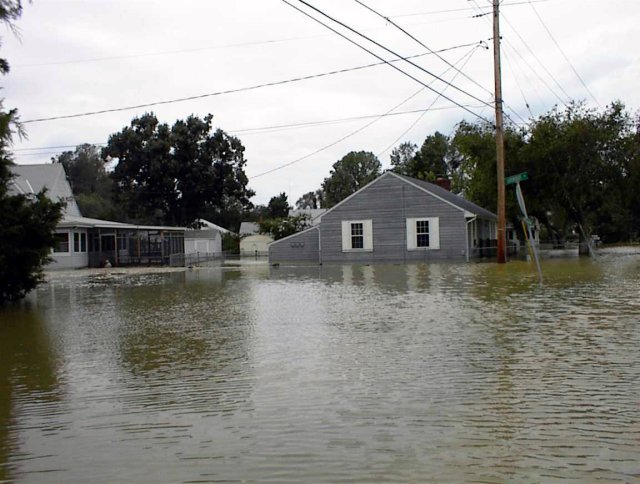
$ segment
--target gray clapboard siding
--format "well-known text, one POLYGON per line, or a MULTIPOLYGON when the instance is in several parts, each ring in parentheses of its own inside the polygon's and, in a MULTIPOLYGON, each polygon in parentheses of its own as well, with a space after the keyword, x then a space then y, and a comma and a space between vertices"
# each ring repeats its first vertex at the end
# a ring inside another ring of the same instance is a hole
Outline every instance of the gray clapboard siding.
POLYGON ((321 232, 321 262, 406 261, 415 261, 439 259, 464 258, 466 240, 464 211, 432 196, 394 176, 383 176, 367 188, 357 193, 346 202, 324 215, 320 228, 321 232), (440 249, 408 251, 406 237, 406 217, 438 217, 440 226, 440 249), (373 252, 342 252, 341 220, 371 219, 373 224, 373 252))
POLYGON ((290 262, 315 263, 319 263, 319 234, 317 226, 279 240, 274 242, 269 245, 269 259, 271 263, 290 262))
POLYGON ((327 263, 376 262, 402 262, 450 259, 466 259, 468 250, 467 221, 477 215, 479 231, 485 232, 484 227, 489 227, 495 216, 482 208, 428 183, 387 172, 367 186, 346 199, 325 213, 316 231, 311 229, 273 243, 270 247, 270 259, 272 263, 287 261, 297 261, 327 263), (407 218, 437 218, 439 225, 439 249, 407 250, 407 218), (372 250, 357 250, 343 251, 342 221, 360 221, 371 220, 372 230, 372 250))

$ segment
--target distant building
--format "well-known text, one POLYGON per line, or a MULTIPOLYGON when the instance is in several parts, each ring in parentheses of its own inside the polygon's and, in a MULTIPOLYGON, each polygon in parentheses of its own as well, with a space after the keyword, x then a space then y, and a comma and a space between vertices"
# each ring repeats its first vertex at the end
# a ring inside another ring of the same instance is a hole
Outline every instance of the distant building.
POLYGON ((273 238, 267 235, 255 234, 240 239, 240 256, 267 256, 269 253, 269 244, 273 242, 273 238))
POLYGON ((241 222, 240 228, 239 231, 239 235, 242 236, 258 234, 259 232, 259 226, 257 223, 251 222, 241 222))
POLYGON ((323 214, 318 225, 272 243, 269 247, 270 263, 293 262, 309 263, 352 262, 423 261, 449 259, 460 259, 467 260, 479 254, 478 249, 495 244, 496 234, 496 215, 435 184, 399 175, 392 172, 388 171, 323 214))
POLYGON ((46 268, 53 269, 66 269, 103 266, 108 262, 111 266, 153 264, 169 264, 173 255, 184 254, 184 238, 185 228, 179 227, 136 225, 82 217, 61 163, 31 165, 12 165, 11 169, 14 175, 10 187, 13 192, 28 195, 36 194, 46 187, 48 197, 55 201, 63 200, 67 203, 63 217, 56 229, 56 244, 52 253, 52 261, 46 268))

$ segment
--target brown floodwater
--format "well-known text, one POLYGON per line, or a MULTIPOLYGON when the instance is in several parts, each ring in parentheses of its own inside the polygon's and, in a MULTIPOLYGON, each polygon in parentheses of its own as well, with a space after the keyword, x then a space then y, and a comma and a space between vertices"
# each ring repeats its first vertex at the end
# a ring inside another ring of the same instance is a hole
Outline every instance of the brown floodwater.
POLYGON ((546 283, 540 288, 533 265, 525 262, 468 264, 359 265, 311 267, 273 267, 258 264, 216 267, 158 274, 78 273, 55 274, 21 305, 0 311, 0 482, 422 482, 427 481, 532 482, 560 480, 629 482, 640 479, 640 254, 622 251, 590 259, 547 260, 542 264, 546 283))

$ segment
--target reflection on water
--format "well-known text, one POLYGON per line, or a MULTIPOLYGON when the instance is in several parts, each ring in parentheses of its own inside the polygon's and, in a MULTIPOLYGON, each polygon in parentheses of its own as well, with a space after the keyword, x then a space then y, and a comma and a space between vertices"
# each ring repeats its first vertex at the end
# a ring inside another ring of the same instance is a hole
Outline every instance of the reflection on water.
POLYGON ((640 477, 637 455, 640 451, 640 255, 618 254, 591 260, 557 260, 544 262, 545 285, 540 287, 530 264, 438 264, 289 267, 222 267, 163 274, 58 276, 34 293, 26 305, 0 314, 0 480, 180 482, 259 481, 544 481, 561 479, 630 481, 640 477))

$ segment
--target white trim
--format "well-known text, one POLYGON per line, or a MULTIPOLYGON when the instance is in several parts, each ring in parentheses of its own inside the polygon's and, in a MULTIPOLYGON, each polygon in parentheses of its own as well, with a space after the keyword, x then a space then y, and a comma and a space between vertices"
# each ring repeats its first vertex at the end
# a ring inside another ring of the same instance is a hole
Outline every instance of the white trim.
POLYGON ((55 235, 62 234, 66 234, 67 238, 67 244, 68 250, 63 252, 61 251, 55 251, 55 247, 51 249, 51 254, 55 257, 62 256, 64 257, 72 255, 73 243, 73 237, 69 236, 74 232, 66 230, 56 230, 55 235))
POLYGON ((408 251, 440 250, 439 221, 439 217, 414 217, 412 218, 406 218, 407 248, 408 251), (419 221, 427 221, 429 225, 429 246, 425 247, 417 247, 417 240, 416 223, 419 221))
POLYGON ((372 219, 361 219, 359 220, 341 220, 342 252, 373 252, 373 236, 372 219), (363 228, 363 248, 352 248, 352 239, 351 230, 352 224, 362 224, 363 228))

